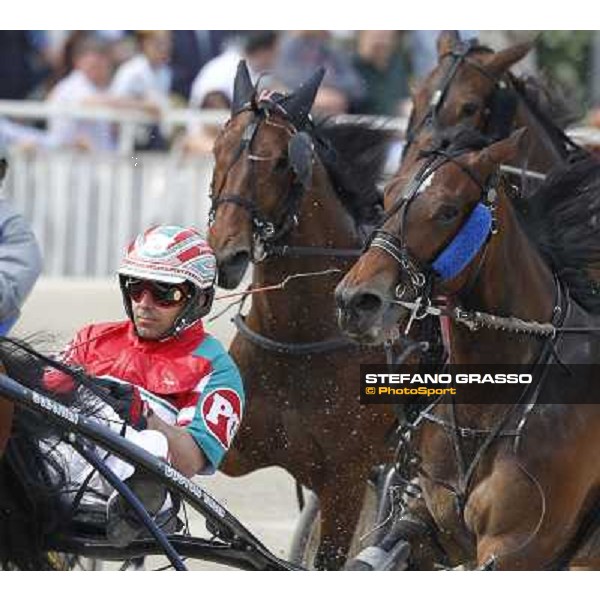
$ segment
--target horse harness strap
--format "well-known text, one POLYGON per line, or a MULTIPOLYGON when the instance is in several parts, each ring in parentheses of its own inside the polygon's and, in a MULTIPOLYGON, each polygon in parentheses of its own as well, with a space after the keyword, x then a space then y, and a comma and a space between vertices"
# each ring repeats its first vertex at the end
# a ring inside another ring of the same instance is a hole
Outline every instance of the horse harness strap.
MULTIPOLYGON (((426 421, 442 427, 450 435, 454 449, 458 475, 457 486, 434 478, 418 464, 417 471, 425 477, 449 490, 456 498, 461 516, 466 505, 466 501, 475 472, 486 452, 497 439, 505 437, 515 438, 512 446, 514 453, 518 451, 524 428, 539 398, 547 373, 555 355, 555 344, 560 340, 560 334, 558 339, 546 339, 543 347, 533 367, 535 385, 527 384, 518 399, 512 403, 496 424, 491 429, 480 429, 460 426, 457 422, 453 403, 451 407, 451 420, 449 421, 431 412, 440 404, 441 397, 420 412, 411 429, 416 430, 426 421), (468 467, 465 466, 460 440, 466 438, 479 438, 484 437, 468 467), (504 429, 510 420, 514 417, 517 409, 521 409, 521 414, 514 428, 509 430, 504 429)), ((561 283, 556 279, 556 298, 552 321, 552 325, 560 332, 560 325, 569 317, 571 304, 568 294, 563 293, 561 283)))
POLYGON ((301 257, 314 256, 340 258, 358 258, 362 253, 361 248, 338 248, 328 247, 306 246, 280 245, 273 246, 269 245, 268 252, 268 257, 301 257))
POLYGON ((316 342, 303 343, 281 342, 267 337, 252 330, 245 322, 245 317, 239 313, 233 318, 233 322, 238 331, 247 339, 259 347, 265 350, 281 354, 294 355, 301 355, 327 353, 345 349, 359 349, 360 345, 346 337, 338 337, 316 342))

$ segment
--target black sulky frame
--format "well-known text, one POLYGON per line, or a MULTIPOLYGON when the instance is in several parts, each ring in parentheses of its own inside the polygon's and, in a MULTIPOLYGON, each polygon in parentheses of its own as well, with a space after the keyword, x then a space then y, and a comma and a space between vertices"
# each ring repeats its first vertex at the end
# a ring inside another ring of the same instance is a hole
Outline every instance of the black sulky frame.
POLYGON ((50 550, 105 560, 124 560, 142 556, 164 554, 176 570, 186 570, 182 557, 204 560, 247 570, 303 570, 302 568, 275 556, 246 528, 208 493, 165 462, 101 425, 71 409, 22 385, 4 374, 0 374, 0 395, 34 412, 41 413, 54 423, 64 428, 66 440, 91 464, 99 470, 132 507, 144 523, 152 537, 135 541, 123 548, 113 546, 106 540, 90 537, 62 536, 53 541, 50 550), (182 535, 165 535, 156 525, 143 506, 127 486, 115 476, 105 464, 86 448, 83 440, 89 440, 108 450, 120 458, 156 477, 166 487, 177 494, 206 518, 208 530, 221 540, 205 539, 182 535))

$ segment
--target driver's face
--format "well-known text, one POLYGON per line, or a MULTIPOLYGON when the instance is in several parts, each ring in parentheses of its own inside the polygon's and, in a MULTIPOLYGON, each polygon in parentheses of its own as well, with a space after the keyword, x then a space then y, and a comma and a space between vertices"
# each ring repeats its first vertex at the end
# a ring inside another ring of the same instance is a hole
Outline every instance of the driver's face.
POLYGON ((144 290, 141 295, 138 301, 131 299, 131 303, 134 322, 138 336, 144 339, 153 340, 159 339, 165 335, 173 326, 177 318, 183 309, 183 305, 167 306, 163 306, 156 303, 152 295, 148 290, 144 290))

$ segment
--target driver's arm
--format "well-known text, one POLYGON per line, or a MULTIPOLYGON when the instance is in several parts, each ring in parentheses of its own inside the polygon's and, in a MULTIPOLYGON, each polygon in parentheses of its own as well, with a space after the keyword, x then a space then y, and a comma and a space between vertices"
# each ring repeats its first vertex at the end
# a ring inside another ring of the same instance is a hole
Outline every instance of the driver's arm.
POLYGON ((168 424, 155 414, 151 414, 147 419, 148 425, 148 429, 156 430, 162 433, 167 437, 169 448, 169 462, 186 477, 192 477, 205 469, 207 461, 205 456, 192 436, 185 428, 171 425, 168 424))

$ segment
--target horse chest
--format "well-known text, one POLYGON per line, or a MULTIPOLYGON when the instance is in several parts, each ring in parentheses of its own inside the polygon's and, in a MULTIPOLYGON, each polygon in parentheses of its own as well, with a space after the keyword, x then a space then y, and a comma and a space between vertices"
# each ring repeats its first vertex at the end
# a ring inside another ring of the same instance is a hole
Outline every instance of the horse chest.
POLYGON ((476 444, 472 441, 462 448, 463 452, 458 456, 449 436, 439 425, 430 425, 424 427, 421 433, 419 445, 424 475, 420 479, 424 499, 428 509, 438 528, 440 540, 444 546, 452 548, 450 555, 456 555, 457 549, 464 553, 472 544, 472 535, 464 521, 464 510, 469 495, 463 487, 464 467, 468 468, 470 461, 476 450, 476 444))

